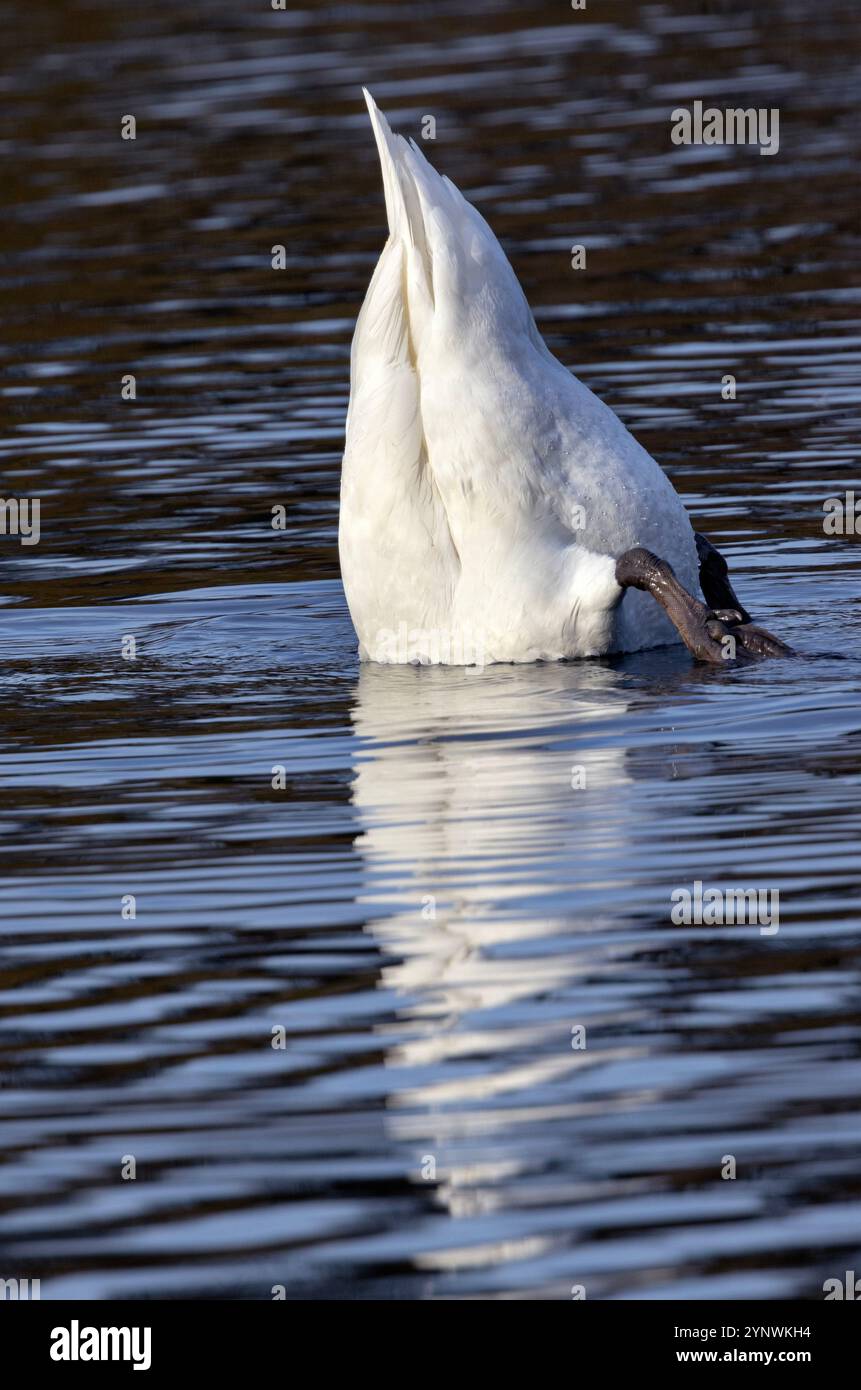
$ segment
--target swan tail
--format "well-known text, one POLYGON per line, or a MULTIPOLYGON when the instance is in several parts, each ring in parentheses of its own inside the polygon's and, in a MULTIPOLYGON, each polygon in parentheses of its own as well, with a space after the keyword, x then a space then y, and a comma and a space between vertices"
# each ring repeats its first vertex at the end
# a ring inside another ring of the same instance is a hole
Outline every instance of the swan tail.
POLYGON ((386 440, 396 440, 402 453, 415 461, 421 444, 412 439, 419 419, 419 386, 417 372, 417 343, 432 318, 433 302, 430 281, 430 259, 415 190, 401 172, 407 142, 394 134, 368 91, 363 87, 381 164, 389 236, 373 275, 356 325, 351 352, 351 388, 347 419, 347 452, 382 450, 386 440), (408 450, 404 445, 405 435, 412 438, 408 450))
POLYGON ((535 331, 531 313, 510 264, 490 227, 449 178, 442 176, 432 167, 416 143, 394 133, 368 91, 363 88, 381 163, 390 241, 401 246, 404 259, 405 309, 414 359, 419 355, 425 334, 434 321, 447 330, 469 336, 470 322, 488 322, 500 316, 516 320, 519 328, 535 331))
POLYGON ((417 354, 419 342, 428 326, 434 310, 434 247, 428 215, 431 204, 428 200, 428 182, 422 187, 417 176, 419 160, 442 188, 442 181, 418 152, 413 152, 404 137, 393 134, 386 119, 367 90, 363 89, 371 120, 381 165, 390 241, 399 247, 404 271, 405 311, 413 356, 417 354))
POLYGON ((385 117, 379 109, 369 91, 363 87, 363 93, 367 105, 381 166, 389 233, 397 240, 408 223, 398 171, 399 147, 405 143, 402 138, 393 134, 385 117))

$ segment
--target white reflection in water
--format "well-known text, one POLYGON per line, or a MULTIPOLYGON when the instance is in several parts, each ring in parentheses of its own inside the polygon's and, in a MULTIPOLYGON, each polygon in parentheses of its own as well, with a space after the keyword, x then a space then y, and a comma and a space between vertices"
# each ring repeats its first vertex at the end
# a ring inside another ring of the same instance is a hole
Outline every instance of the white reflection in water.
MULTIPOLYGON (((567 907, 560 913, 559 895, 604 878, 608 853, 623 863, 628 839, 626 750, 599 742, 591 726, 597 719, 619 719, 628 707, 614 671, 600 667, 491 667, 474 673, 430 669, 363 668, 352 720, 361 743, 352 790, 364 829, 356 844, 368 871, 362 900, 373 913, 367 925, 392 963, 383 968, 383 985, 403 996, 405 1016, 416 1024, 416 1037, 392 1049, 389 1060, 397 1066, 425 1066, 460 1055, 506 1053, 515 1058, 540 1037, 540 1026, 483 1026, 480 1014, 531 1000, 577 978, 586 968, 570 951, 554 952, 548 940, 577 926, 567 907)), ((458 1082, 434 1081, 420 1093, 399 1098, 412 1105, 423 1095, 447 1102, 498 1094, 583 1063, 583 1054, 569 1049, 524 1066, 514 1063, 458 1082)))
MULTIPOLYGON (((591 666, 490 667, 480 671, 365 666, 358 683, 352 721, 359 741, 352 795, 364 828, 355 845, 366 866, 367 927, 391 962, 382 969, 382 985, 398 995, 408 1034, 386 1048, 392 1079, 388 1125, 394 1136, 414 1144, 417 1171, 424 1156, 433 1156, 436 1200, 449 1215, 461 1219, 488 1217, 506 1205, 512 1184, 533 1166, 518 1140, 519 1118, 548 1123, 574 1108, 563 1089, 548 1106, 537 1097, 592 1061, 588 1052, 569 1045, 570 988, 596 965, 570 951, 570 935, 589 926, 575 912, 575 887, 604 880, 607 862, 624 863, 631 812, 625 747, 609 747, 594 725, 623 718, 629 704, 612 669, 591 666)), ((459 1238, 451 1231, 442 1250, 417 1255, 424 1269, 500 1265, 528 1257, 524 1242, 459 1238)), ((633 1054, 626 1046, 601 1052, 602 1063, 633 1054)))

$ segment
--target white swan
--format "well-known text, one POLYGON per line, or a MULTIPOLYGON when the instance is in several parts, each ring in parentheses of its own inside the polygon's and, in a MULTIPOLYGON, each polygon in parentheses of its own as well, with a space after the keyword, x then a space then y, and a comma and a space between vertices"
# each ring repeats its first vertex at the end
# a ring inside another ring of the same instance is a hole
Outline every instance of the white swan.
POLYGON ((389 234, 357 322, 352 349, 351 386, 342 474, 339 540, 342 577, 362 660, 458 664, 552 660, 638 650, 682 639, 698 657, 718 661, 727 656, 726 633, 748 651, 788 650, 746 622, 718 553, 694 532, 681 501, 661 469, 610 409, 553 357, 544 343, 513 271, 489 226, 452 183, 434 171, 414 143, 394 135, 368 92, 364 91, 382 166, 389 234), (701 568, 709 602, 721 617, 699 600, 701 568))

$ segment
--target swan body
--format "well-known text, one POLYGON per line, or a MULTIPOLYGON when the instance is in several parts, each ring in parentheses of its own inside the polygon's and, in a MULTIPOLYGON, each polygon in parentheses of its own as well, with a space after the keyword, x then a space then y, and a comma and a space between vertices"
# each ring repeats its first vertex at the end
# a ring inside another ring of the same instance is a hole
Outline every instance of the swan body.
POLYGON ((415 144, 393 135, 384 117, 365 92, 382 167, 389 233, 359 316, 352 346, 350 399, 342 473, 339 546, 343 581, 362 660, 462 664, 566 659, 641 649, 678 641, 677 631, 650 594, 618 584, 615 559, 632 547, 647 547, 665 558, 691 594, 700 594, 695 534, 681 501, 661 469, 611 410, 561 364, 545 346, 514 272, 487 223, 448 179, 433 170, 415 144))

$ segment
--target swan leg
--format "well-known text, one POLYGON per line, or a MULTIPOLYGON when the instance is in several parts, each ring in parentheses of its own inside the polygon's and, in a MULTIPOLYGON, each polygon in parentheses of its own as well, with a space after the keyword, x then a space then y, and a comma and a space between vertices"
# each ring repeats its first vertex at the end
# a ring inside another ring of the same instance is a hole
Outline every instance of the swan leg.
POLYGON ((749 615, 739 606, 712 608, 705 605, 680 584, 671 566, 645 548, 635 547, 623 553, 616 562, 616 580, 622 588, 634 587, 650 593, 664 609, 686 646, 698 660, 717 664, 743 656, 784 656, 792 654, 791 649, 767 632, 745 620, 749 615))

